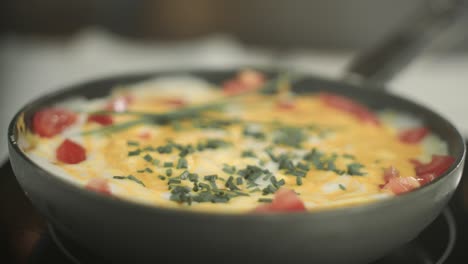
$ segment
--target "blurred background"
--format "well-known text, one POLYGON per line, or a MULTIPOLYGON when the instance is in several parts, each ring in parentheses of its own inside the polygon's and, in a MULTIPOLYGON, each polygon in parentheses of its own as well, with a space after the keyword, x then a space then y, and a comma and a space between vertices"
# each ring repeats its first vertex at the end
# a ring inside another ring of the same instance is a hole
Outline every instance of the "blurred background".
MULTIPOLYGON (((1 0, 0 5, 0 108, 0 158, 6 157, 6 130, 9 120, 22 105, 43 93, 82 81, 125 72, 146 71, 170 68, 217 68, 247 65, 267 65, 287 67, 333 78, 339 78, 350 61, 356 54, 373 46, 389 34, 409 25, 414 17, 428 15, 435 6, 442 6, 454 1, 414 0, 292 0, 288 1, 274 0, 194 0, 190 1, 174 0, 1 0)), ((453 121, 468 134, 468 122, 465 118, 468 77, 468 19, 462 15, 456 22, 435 38, 424 52, 388 84, 392 91, 431 106, 453 121)))

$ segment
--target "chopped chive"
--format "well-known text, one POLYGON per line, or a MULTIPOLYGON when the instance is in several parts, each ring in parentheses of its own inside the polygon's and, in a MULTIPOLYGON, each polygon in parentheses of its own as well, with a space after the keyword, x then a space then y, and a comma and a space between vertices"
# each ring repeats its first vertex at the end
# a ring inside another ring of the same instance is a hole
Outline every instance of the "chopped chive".
POLYGON ((251 150, 245 150, 247 151, 243 151, 241 155, 241 157, 250 157, 255 158, 257 157, 255 153, 251 150))
POLYGON ((192 182, 197 182, 198 180, 198 174, 193 173, 189 173, 188 175, 188 179, 192 182))
POLYGON ((350 154, 343 154, 342 156, 345 158, 351 159, 355 159, 355 156, 350 154))
POLYGON ((276 192, 278 190, 271 184, 270 183, 267 187, 262 190, 263 191, 263 195, 272 194, 276 192))
POLYGON ((145 172, 144 168, 143 170, 137 170, 137 173, 141 173, 145 172))
POLYGON ((208 190, 208 191, 212 189, 211 188, 210 185, 203 183, 198 183, 198 185, 200 188, 208 190))
POLYGON ((198 184, 196 183, 194 183, 194 185, 192 189, 194 192, 198 192, 199 190, 198 184))
POLYGON ((139 146, 139 142, 137 141, 133 141, 129 140, 128 142, 127 140, 127 145, 130 146, 139 146))
POLYGON ((227 164, 222 165, 224 166, 222 170, 226 173, 229 174, 234 174, 236 172, 236 168, 235 166, 231 166, 227 164))
POLYGON ((173 167, 173 162, 164 162, 163 166, 166 167, 173 167))
POLYGON ((128 156, 136 156, 140 154, 141 152, 141 150, 139 149, 135 149, 137 150, 131 151, 128 152, 128 156))
POLYGON ((160 162, 158 159, 153 159, 152 163, 154 164, 152 165, 158 166, 160 162))
POLYGON ((185 180, 187 179, 190 173, 187 171, 183 171, 185 172, 182 172, 179 176, 180 179, 185 180))
POLYGON ((273 200, 270 198, 260 198, 259 197, 258 202, 267 203, 271 203, 273 200))
POLYGON ((161 146, 157 147, 157 151, 161 154, 165 154, 164 153, 168 154, 172 152, 172 145, 169 145, 169 144, 165 146, 161 146))
POLYGON ((179 158, 178 162, 176 167, 177 169, 186 168, 188 167, 187 160, 184 158, 179 158))
POLYGON ((365 174, 359 170, 365 166, 359 163, 350 163, 352 164, 348 164, 347 169, 348 174, 352 176, 361 176, 365 174))
POLYGON ((127 179, 135 182, 145 187, 145 184, 140 180, 139 179, 132 175, 127 175, 129 176, 113 176, 114 179, 118 179, 122 180, 127 179))
POLYGON ((172 175, 172 169, 170 168, 166 170, 166 176, 170 176, 169 177, 172 175))
POLYGON ((241 177, 237 177, 236 180, 236 184, 238 185, 242 185, 243 183, 243 178, 241 177))
POLYGON ((339 183, 339 188, 342 190, 346 190, 346 187, 344 185, 340 184, 339 183))
POLYGON ((165 176, 161 175, 159 175, 158 178, 162 180, 165 180, 167 178, 165 176))
POLYGON ((145 168, 145 171, 149 173, 152 173, 153 171, 153 170, 149 168, 145 168))
POLYGON ((151 162, 152 162, 153 159, 151 155, 147 154, 143 157, 146 161, 151 162))
POLYGON ((204 176, 204 180, 209 181, 215 181, 218 177, 215 173, 214 175, 210 175, 204 176))
POLYGON ((311 168, 307 165, 299 162, 296 166, 297 168, 305 171, 307 171, 311 168))
POLYGON ((302 186, 302 177, 296 177, 296 184, 300 186, 301 184, 302 186))
POLYGON ((285 183, 285 181, 286 180, 282 179, 278 181, 277 185, 279 186, 283 186, 285 183))
POLYGON ((168 181, 168 184, 180 184, 181 182, 181 180, 172 178, 171 177, 168 181))

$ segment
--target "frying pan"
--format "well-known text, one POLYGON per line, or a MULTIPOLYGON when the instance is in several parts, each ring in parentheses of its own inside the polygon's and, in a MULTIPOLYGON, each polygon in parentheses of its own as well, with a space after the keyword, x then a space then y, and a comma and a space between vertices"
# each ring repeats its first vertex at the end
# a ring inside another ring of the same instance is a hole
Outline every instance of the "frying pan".
MULTIPOLYGON (((363 103, 375 110, 392 108, 415 116, 448 144, 449 154, 457 159, 445 174, 417 190, 388 199, 368 204, 316 212, 230 215, 219 213, 204 213, 161 208, 113 198, 77 187, 56 176, 32 162, 19 148, 17 141, 21 133, 16 126, 19 116, 24 114, 27 128, 31 125, 31 115, 39 109, 75 96, 94 98, 106 96, 115 85, 131 84, 175 72, 153 72, 118 76, 82 83, 42 97, 28 104, 19 111, 10 123, 8 140, 11 164, 18 181, 33 204, 61 234, 75 241, 108 263, 132 263, 179 262, 183 261, 229 263, 366 263, 376 259, 414 238, 438 216, 454 192, 460 180, 465 158, 465 145, 462 136, 450 122, 428 108, 382 90, 381 81, 387 79, 409 54, 420 48, 428 29, 440 28, 447 23, 447 13, 441 12, 422 23, 431 22, 430 27, 425 27, 410 28, 393 36, 382 46, 356 59, 350 66, 346 80, 331 80, 309 75, 294 83, 293 90, 298 93, 320 91, 324 90, 344 95, 363 103)), ((238 69, 218 71, 182 71, 218 84, 235 75, 238 69)), ((278 74, 279 70, 267 70, 266 75, 271 76, 278 74)))

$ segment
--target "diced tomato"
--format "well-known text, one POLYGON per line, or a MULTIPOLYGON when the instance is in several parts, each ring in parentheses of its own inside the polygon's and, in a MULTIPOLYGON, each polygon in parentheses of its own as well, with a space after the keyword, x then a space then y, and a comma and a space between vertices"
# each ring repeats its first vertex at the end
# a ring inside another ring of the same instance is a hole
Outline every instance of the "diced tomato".
POLYGON ((330 93, 323 92, 318 97, 327 105, 336 109, 347 112, 353 115, 362 121, 370 123, 376 125, 380 124, 378 117, 369 109, 363 105, 360 104, 350 99, 343 96, 330 93))
POLYGON ((398 137, 400 141, 406 143, 411 144, 418 143, 426 137, 429 133, 430 132, 428 128, 424 127, 416 127, 418 128, 414 128, 403 131, 399 133, 398 137))
POLYGON ((107 179, 99 178, 94 178, 90 180, 89 180, 85 187, 86 189, 101 193, 107 195, 112 195, 109 184, 107 179))
POLYGON ((286 188, 280 188, 275 194, 273 201, 269 204, 263 204, 258 206, 255 210, 255 212, 294 212, 305 211, 306 208, 303 202, 297 195, 294 191, 286 188))
POLYGON ((182 107, 186 105, 188 103, 182 99, 178 98, 171 98, 173 99, 168 99, 164 101, 165 103, 165 104, 176 107, 182 107))
POLYGON ((416 178, 412 177, 392 177, 383 187, 383 189, 387 189, 391 191, 395 194, 400 194, 411 191, 412 190, 420 187, 420 184, 416 178))
POLYGON ((391 179, 397 177, 401 176, 400 175, 399 171, 393 166, 389 166, 391 167, 385 169, 384 172, 384 180, 386 183, 391 179))
POLYGON ((428 174, 424 174, 417 177, 417 179, 421 185, 422 187, 422 185, 426 185, 428 183, 432 181, 436 178, 435 174, 431 173, 426 173, 428 174))
POLYGON ((241 72, 233 79, 227 81, 223 83, 222 87, 225 94, 230 96, 235 95, 253 90, 260 88, 265 82, 265 78, 263 74, 259 72, 251 70, 247 70, 241 72))
POLYGON ((112 125, 113 124, 113 120, 111 116, 110 115, 100 114, 95 114, 88 116, 87 122, 94 122, 104 126, 112 125))
POLYGON ((46 108, 35 113, 33 117, 33 131, 37 134, 42 137, 52 137, 60 133, 68 127, 75 123, 77 119, 77 115, 75 113, 65 109, 59 108, 46 108))
POLYGON ((424 164, 420 161, 416 159, 411 159, 409 160, 410 162, 411 163, 416 167, 423 165, 424 164))
POLYGON ((86 160, 86 150, 80 145, 68 139, 65 139, 57 149, 56 152, 56 159, 64 163, 71 164, 76 164, 86 160))
POLYGON ((147 131, 143 131, 139 133, 138 136, 139 138, 144 139, 150 139, 152 135, 151 132, 147 131))
POLYGON ((277 108, 281 110, 291 110, 295 108, 295 105, 293 101, 289 100, 282 100, 277 102, 277 108))
POLYGON ((421 176, 427 174, 434 174, 436 178, 437 177, 441 175, 453 164, 455 160, 454 158, 450 156, 440 155, 433 155, 431 160, 430 162, 425 164, 421 164, 415 167, 416 173, 417 176, 421 176))
POLYGON ((265 76, 261 73, 257 71, 251 70, 243 70, 245 71, 241 71, 236 78, 240 81, 239 82, 246 86, 251 87, 259 87, 263 85, 265 81, 265 76))
POLYGON ((111 111, 120 112, 124 112, 128 109, 128 105, 133 101, 133 97, 129 95, 124 95, 126 96, 120 96, 113 99, 106 105, 105 109, 111 111))

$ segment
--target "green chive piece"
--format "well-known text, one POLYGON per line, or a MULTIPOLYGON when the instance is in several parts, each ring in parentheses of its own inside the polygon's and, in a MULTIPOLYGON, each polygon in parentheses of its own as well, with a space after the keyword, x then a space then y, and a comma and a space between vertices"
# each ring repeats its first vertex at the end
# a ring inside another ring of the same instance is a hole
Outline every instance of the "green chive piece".
POLYGON ((187 160, 184 158, 179 158, 178 162, 176 167, 177 169, 186 168, 188 167, 187 160))
POLYGON ((210 175, 204 176, 204 180, 209 181, 215 181, 218 177, 215 173, 214 175, 210 175))
POLYGON ((235 166, 231 166, 227 164, 222 165, 224 166, 222 170, 226 173, 229 174, 234 174, 236 172, 236 168, 235 166))
POLYGON ((260 198, 259 197, 258 202, 267 203, 271 203, 273 200, 270 198, 260 198))
POLYGON ((145 187, 145 184, 140 180, 139 179, 132 175, 127 175, 129 176, 113 176, 114 179, 118 179, 122 180, 127 179, 135 182, 145 187))
POLYGON ((237 177, 236 180, 236 184, 238 185, 242 185, 243 183, 243 178, 241 177, 237 177))
POLYGON ((162 180, 165 180, 167 178, 165 176, 161 175, 159 175, 158 178, 162 180))
POLYGON ((139 142, 137 141, 133 141, 129 140, 128 142, 127 140, 127 145, 130 146, 139 146, 139 142))
POLYGON ((152 163, 154 164, 152 165, 158 166, 160 163, 161 162, 157 159, 153 159, 152 163))
POLYGON ((255 158, 257 157, 255 153, 251 150, 245 150, 247 151, 243 151, 241 155, 241 157, 250 157, 255 158))
POLYGON ((188 177, 190 173, 187 171, 185 171, 183 172, 179 175, 179 178, 182 180, 186 180, 188 177))
POLYGON ((151 162, 152 162, 153 159, 151 155, 147 154, 143 157, 146 161, 151 162))
POLYGON ((189 173, 188 177, 191 182, 197 182, 198 180, 198 174, 193 173, 189 173))
POLYGON ((172 168, 171 170, 170 168, 166 170, 166 176, 170 177, 172 174, 172 168))
POLYGON ((180 184, 181 182, 181 180, 172 178, 171 177, 168 181, 168 184, 180 184))
POLYGON ((296 177, 296 184, 300 186, 301 184, 302 186, 302 177, 296 177))
POLYGON ((348 174, 352 176, 361 176, 365 174, 359 170, 365 166, 359 163, 350 163, 352 164, 348 164, 347 169, 348 174))
POLYGON ((154 171, 152 169, 148 168, 146 168, 145 171, 149 173, 152 173, 154 171))
POLYGON ((136 156, 140 154, 141 152, 141 150, 139 149, 135 149, 137 150, 131 151, 128 152, 128 156, 136 156))
POLYGON ((339 183, 339 188, 342 190, 346 190, 346 187, 344 185, 340 184, 339 183))
POLYGON ((163 166, 166 167, 173 167, 173 162, 164 162, 163 166))

